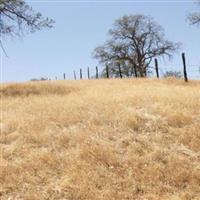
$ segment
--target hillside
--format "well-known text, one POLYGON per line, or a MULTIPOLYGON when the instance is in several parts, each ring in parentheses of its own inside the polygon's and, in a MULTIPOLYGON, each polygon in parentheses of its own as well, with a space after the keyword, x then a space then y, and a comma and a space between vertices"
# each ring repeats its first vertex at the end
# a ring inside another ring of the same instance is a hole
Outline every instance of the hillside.
POLYGON ((191 81, 187 84, 180 80, 156 80, 136 79, 110 80, 59 81, 23 83, 19 84, 3 84, 0 89, 1 103, 0 107, 1 113, 0 127, 1 131, 0 145, 1 149, 0 176, 0 195, 2 200, 45 200, 49 199, 64 200, 200 200, 200 81, 191 81))

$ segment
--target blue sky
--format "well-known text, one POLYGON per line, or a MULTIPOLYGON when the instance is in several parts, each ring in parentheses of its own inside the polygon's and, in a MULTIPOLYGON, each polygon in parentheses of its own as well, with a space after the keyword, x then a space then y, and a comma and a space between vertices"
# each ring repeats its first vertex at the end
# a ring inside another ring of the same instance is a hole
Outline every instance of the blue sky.
MULTIPOLYGON (((55 28, 50 30, 44 30, 34 34, 30 34, 22 39, 16 38, 8 38, 4 41, 4 45, 9 56, 7 59, 1 52, 1 69, 2 82, 26 81, 32 78, 48 77, 52 79, 56 76, 62 80, 62 74, 65 72, 68 79, 73 79, 73 70, 79 71, 81 67, 86 77, 86 69, 88 66, 94 71, 98 61, 92 58, 92 52, 96 46, 101 45, 108 38, 107 31, 111 28, 114 21, 125 14, 142 14, 152 16, 165 30, 167 39, 177 42, 178 41, 183 43, 182 50, 186 53, 189 75, 192 78, 199 78, 200 74, 198 71, 200 64, 200 28, 188 25, 185 20, 188 13, 199 10, 192 0, 188 1, 181 0, 177 1, 149 1, 87 1, 57 1, 53 0, 45 1, 27 1, 35 10, 39 11, 45 16, 52 18, 56 21, 55 28)), ((164 71, 172 69, 177 70, 182 70, 182 63, 180 54, 176 54, 172 60, 160 61, 160 66, 164 71)))

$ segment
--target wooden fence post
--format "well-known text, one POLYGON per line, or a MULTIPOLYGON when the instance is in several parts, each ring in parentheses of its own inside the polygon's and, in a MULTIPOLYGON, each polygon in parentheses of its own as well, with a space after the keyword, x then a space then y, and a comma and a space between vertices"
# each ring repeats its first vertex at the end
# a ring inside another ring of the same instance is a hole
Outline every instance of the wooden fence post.
POLYGON ((185 53, 182 53, 183 69, 183 70, 185 82, 188 82, 187 72, 186 68, 186 64, 185 53))
POLYGON ((98 67, 96 65, 96 78, 97 80, 99 76, 98 75, 98 67))
POLYGON ((80 69, 80 79, 82 79, 82 69, 80 69))
POLYGON ((156 75, 159 80, 159 72, 158 65, 158 61, 155 57, 155 65, 156 75))
POLYGON ((65 81, 66 77, 65 73, 64 72, 63 77, 65 81))
POLYGON ((74 80, 76 80, 76 72, 74 70, 74 80))
POLYGON ((106 66, 106 73, 108 79, 109 77, 109 69, 107 64, 106 66))
POLYGON ((136 66, 134 66, 134 71, 136 79, 138 77, 137 72, 136 66))
POLYGON ((120 63, 119 65, 119 73, 121 79, 122 77, 122 73, 120 63))
POLYGON ((90 71, 88 66, 88 79, 90 79, 90 71))

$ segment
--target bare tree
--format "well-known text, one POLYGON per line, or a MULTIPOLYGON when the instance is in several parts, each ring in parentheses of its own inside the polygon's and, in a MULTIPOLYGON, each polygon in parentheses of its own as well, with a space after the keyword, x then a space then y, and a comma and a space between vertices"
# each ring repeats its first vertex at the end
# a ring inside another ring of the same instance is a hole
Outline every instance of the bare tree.
MULTIPOLYGON (((195 25, 199 25, 200 23, 200 12, 194 12, 196 13, 191 13, 188 17, 188 19, 190 23, 190 24, 195 25)), ((200 0, 197 0, 197 5, 200 6, 200 0)))
POLYGON ((32 33, 36 31, 36 30, 40 30, 44 28, 52 28, 53 26, 54 21, 53 20, 48 18, 44 18, 41 13, 37 12, 36 12, 23 0, 0 0, 0 46, 4 53, 5 53, 6 57, 7 55, 2 43, 2 38, 6 36, 21 36, 25 33, 31 32, 32 33))
POLYGON ((0 0, 0 28, 1 36, 14 35, 22 36, 25 32, 35 32, 36 30, 40 30, 44 28, 52 28, 54 22, 53 20, 48 18, 44 18, 41 13, 33 11, 32 7, 31 7, 23 0, 0 0))
POLYGON ((7 54, 2 43, 2 39, 6 36, 21 36, 25 33, 31 32, 32 33, 36 31, 36 30, 40 30, 44 28, 52 28, 53 26, 54 21, 53 20, 48 18, 44 18, 41 13, 37 12, 34 12, 32 8, 23 0, 0 0, 0 48, 2 49, 6 56, 7 56, 7 54))
POLYGON ((159 25, 150 17, 142 15, 126 15, 121 18, 115 21, 114 26, 109 32, 110 39, 103 45, 96 48, 93 53, 95 58, 99 59, 101 64, 107 64, 113 67, 116 66, 117 70, 119 63, 126 63, 130 70, 129 71, 136 76, 146 77, 147 71, 150 66, 151 61, 154 57, 165 56, 171 57, 174 51, 180 48, 180 43, 174 43, 165 39, 163 28, 159 25))

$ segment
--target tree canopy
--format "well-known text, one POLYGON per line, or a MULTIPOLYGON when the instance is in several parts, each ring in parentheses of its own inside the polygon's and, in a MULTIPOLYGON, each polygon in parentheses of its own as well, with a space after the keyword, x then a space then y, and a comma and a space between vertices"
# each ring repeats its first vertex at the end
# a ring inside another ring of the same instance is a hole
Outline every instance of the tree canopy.
POLYGON ((142 15, 126 15, 121 18, 115 21, 113 28, 109 32, 110 38, 106 41, 104 45, 97 47, 94 51, 94 57, 98 59, 100 63, 105 65, 109 65, 113 72, 118 70, 118 66, 122 65, 124 75, 127 76, 131 75, 144 77, 146 76, 151 62, 154 57, 166 56, 170 58, 177 49, 179 49, 180 45, 179 43, 175 43, 165 39, 164 29, 158 24, 150 17, 142 15))
POLYGON ((35 12, 32 8, 32 7, 27 4, 24 0, 0 0, 0 27, 1 37, 5 36, 12 35, 22 36, 24 33, 31 32, 31 33, 37 31, 35 30, 40 30, 44 28, 52 28, 53 26, 54 21, 53 20, 48 18, 44 18, 40 12, 35 12))
MULTIPOLYGON (((200 25, 200 10, 199 12, 191 13, 188 17, 190 24, 195 25, 200 25)), ((200 0, 197 0, 197 4, 200 8, 200 0)))

